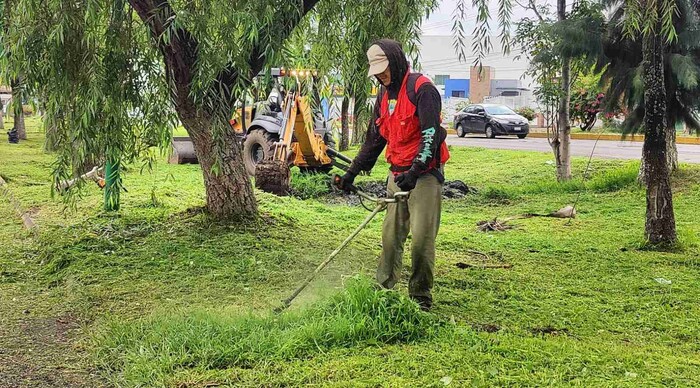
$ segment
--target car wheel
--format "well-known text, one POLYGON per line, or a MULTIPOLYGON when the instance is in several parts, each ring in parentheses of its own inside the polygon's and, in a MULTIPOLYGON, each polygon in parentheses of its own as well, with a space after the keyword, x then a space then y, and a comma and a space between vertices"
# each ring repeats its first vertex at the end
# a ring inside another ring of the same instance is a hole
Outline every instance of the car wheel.
POLYGON ((495 132, 494 134, 493 128, 489 125, 490 126, 486 126, 485 133, 486 137, 492 139, 496 137, 495 132))
POLYGON ((520 134, 516 136, 520 139, 524 139, 528 136, 525 134, 520 134))
POLYGON ((456 130, 458 136, 460 137, 464 137, 466 134, 466 133, 461 123, 457 125, 456 130))

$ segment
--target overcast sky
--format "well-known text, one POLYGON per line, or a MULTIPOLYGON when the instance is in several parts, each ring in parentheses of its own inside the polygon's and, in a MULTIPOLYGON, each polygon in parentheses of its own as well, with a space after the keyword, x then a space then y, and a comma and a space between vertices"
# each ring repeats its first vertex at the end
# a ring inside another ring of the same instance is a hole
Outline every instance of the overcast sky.
MULTIPOLYGON (((452 17, 456 6, 457 0, 442 0, 439 9, 434 12, 422 25, 423 34, 428 35, 452 35, 452 17)), ((467 12, 467 23, 465 26, 467 34, 471 34, 474 27, 474 21, 476 17, 476 12, 471 6, 471 1, 467 1, 469 8, 467 12)), ((527 11, 515 4, 514 3, 513 14, 513 21, 519 20, 526 17, 535 18, 534 12, 527 10, 527 11)), ((490 23, 491 28, 497 33, 499 27, 497 22, 498 8, 498 0, 491 0, 490 10, 493 19, 490 23)), ((555 12, 555 0, 545 0, 547 1, 537 0, 541 4, 550 4, 550 9, 555 12)), ((527 0, 522 0, 521 3, 525 4, 527 0)))

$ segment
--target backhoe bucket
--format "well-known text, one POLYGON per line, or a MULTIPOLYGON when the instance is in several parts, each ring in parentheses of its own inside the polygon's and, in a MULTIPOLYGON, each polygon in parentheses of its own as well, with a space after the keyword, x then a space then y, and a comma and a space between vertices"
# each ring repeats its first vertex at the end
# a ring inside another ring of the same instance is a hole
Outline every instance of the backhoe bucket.
POLYGON ((263 191, 280 196, 285 196, 291 194, 291 189, 290 185, 291 179, 291 172, 287 164, 281 161, 268 161, 266 162, 260 163, 256 166, 255 179, 255 187, 263 191))

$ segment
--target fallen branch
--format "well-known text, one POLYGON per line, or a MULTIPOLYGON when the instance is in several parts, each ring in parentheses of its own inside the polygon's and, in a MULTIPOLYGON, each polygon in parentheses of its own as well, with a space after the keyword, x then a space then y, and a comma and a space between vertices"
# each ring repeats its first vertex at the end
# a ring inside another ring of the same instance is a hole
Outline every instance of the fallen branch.
POLYGON ((513 226, 506 223, 508 220, 499 221, 496 217, 493 220, 489 220, 481 221, 477 222, 478 229, 483 232, 492 231, 503 231, 513 229, 513 226))
POLYGON ((461 269, 473 268, 486 269, 508 269, 512 268, 512 264, 502 263, 504 264, 477 264, 461 262, 459 262, 455 264, 455 266, 461 269))
POLYGON ((515 227, 506 223, 510 221, 518 219, 523 219, 535 217, 547 217, 569 219, 575 218, 576 214, 575 207, 568 205, 556 211, 548 214, 527 213, 506 218, 502 220, 495 218, 491 220, 486 220, 477 222, 478 230, 483 232, 494 231, 503 231, 512 229, 515 227))
POLYGON ((23 222, 24 227, 31 232, 36 235, 38 232, 38 227, 28 213, 22 209, 20 204, 13 195, 10 190, 5 180, 0 176, 0 191, 9 201, 12 205, 17 214, 19 215, 23 222))

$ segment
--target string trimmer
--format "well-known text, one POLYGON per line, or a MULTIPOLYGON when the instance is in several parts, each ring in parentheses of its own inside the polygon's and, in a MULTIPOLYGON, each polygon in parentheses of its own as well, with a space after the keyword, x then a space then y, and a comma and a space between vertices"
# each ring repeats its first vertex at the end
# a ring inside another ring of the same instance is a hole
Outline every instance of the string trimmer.
MULTIPOLYGON (((282 301, 283 305, 275 311, 281 312, 291 305, 292 301, 304 290, 325 267, 353 240, 368 224, 378 213, 386 209, 388 204, 398 202, 407 198, 409 194, 408 192, 396 192, 393 197, 383 198, 378 198, 368 194, 354 186, 351 186, 350 191, 355 193, 361 198, 375 203, 376 205, 369 215, 365 219, 322 263, 318 265, 316 269, 310 275, 289 297, 282 301)), ((340 181, 340 176, 335 175, 333 183, 337 185, 340 181)))

